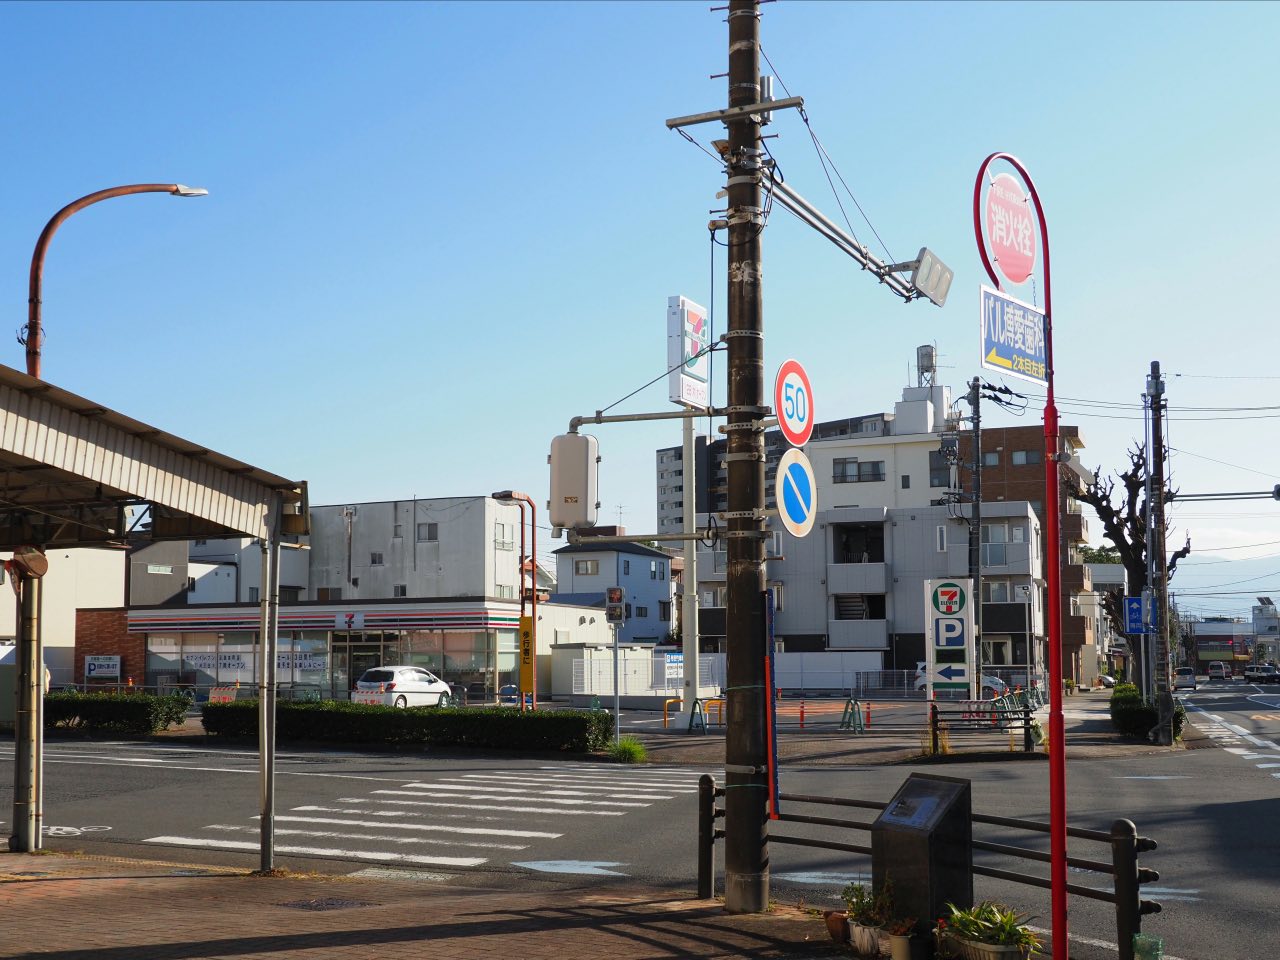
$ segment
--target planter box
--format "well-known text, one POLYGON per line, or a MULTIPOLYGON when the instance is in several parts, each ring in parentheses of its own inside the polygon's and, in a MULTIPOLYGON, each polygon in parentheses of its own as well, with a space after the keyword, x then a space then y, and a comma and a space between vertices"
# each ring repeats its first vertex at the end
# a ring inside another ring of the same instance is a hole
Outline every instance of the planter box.
POLYGON ((996 945, 966 940, 950 935, 945 935, 939 938, 939 957, 957 958, 961 960, 1026 960, 1030 955, 1028 948, 1015 945, 996 945))

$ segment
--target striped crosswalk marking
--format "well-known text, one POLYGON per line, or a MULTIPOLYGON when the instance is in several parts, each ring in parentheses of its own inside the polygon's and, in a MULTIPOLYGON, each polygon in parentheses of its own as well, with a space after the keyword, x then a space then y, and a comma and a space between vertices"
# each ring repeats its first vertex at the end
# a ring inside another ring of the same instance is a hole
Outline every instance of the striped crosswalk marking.
POLYGON ((451 792, 447 789, 437 790, 426 784, 407 784, 412 789, 398 790, 381 790, 376 792, 380 794, 400 795, 437 798, 455 798, 508 801, 513 800, 530 800, 535 799, 546 803, 567 806, 579 806, 583 805, 638 808, 650 806, 650 803, 592 799, 568 798, 534 794, 529 791, 521 791, 522 796, 515 797, 493 792, 469 792, 463 793, 451 792))
MULTIPOLYGON (((319 857, 361 860, 388 863, 406 863, 441 866, 467 867, 478 866, 486 862, 486 857, 439 857, 364 850, 349 850, 338 848, 285 845, 274 845, 275 853, 319 857)), ((178 846, 245 851, 259 851, 259 842, 210 839, 166 835, 150 838, 144 842, 178 846)))

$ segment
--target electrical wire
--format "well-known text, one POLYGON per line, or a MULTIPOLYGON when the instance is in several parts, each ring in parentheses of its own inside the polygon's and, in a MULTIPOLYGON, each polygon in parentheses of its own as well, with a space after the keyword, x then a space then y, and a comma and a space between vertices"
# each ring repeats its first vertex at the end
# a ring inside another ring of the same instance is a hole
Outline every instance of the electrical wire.
POLYGON ((598 413, 602 414, 660 381, 690 361, 696 359, 704 354, 713 352, 718 349, 722 349, 722 345, 712 342, 706 347, 665 371, 659 375, 608 406, 601 409, 598 413))
POLYGON ((1275 472, 1266 472, 1236 464, 1231 463, 1170 446, 1169 449, 1178 453, 1209 461, 1221 465, 1273 478, 1277 477, 1275 472))

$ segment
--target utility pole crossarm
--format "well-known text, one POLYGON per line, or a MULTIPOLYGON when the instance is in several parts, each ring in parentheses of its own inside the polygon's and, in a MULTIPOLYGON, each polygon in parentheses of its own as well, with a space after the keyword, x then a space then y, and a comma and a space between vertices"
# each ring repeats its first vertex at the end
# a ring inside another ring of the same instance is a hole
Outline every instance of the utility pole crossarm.
POLYGON ((665 123, 670 130, 719 120, 728 123, 761 114, 766 114, 774 110, 790 108, 803 108, 803 97, 792 97, 776 100, 771 100, 735 107, 668 119, 665 123))

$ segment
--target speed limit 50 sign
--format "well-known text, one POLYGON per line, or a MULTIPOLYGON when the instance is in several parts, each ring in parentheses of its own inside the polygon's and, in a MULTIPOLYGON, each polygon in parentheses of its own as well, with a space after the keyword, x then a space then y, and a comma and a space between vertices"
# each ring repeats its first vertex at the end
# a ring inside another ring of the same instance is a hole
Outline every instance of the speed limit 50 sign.
POLYGON ((813 393, 807 372, 798 360, 788 359, 781 365, 775 378, 774 393, 774 407, 780 429, 788 442, 795 447, 804 446, 810 438, 814 427, 814 410, 813 393))

